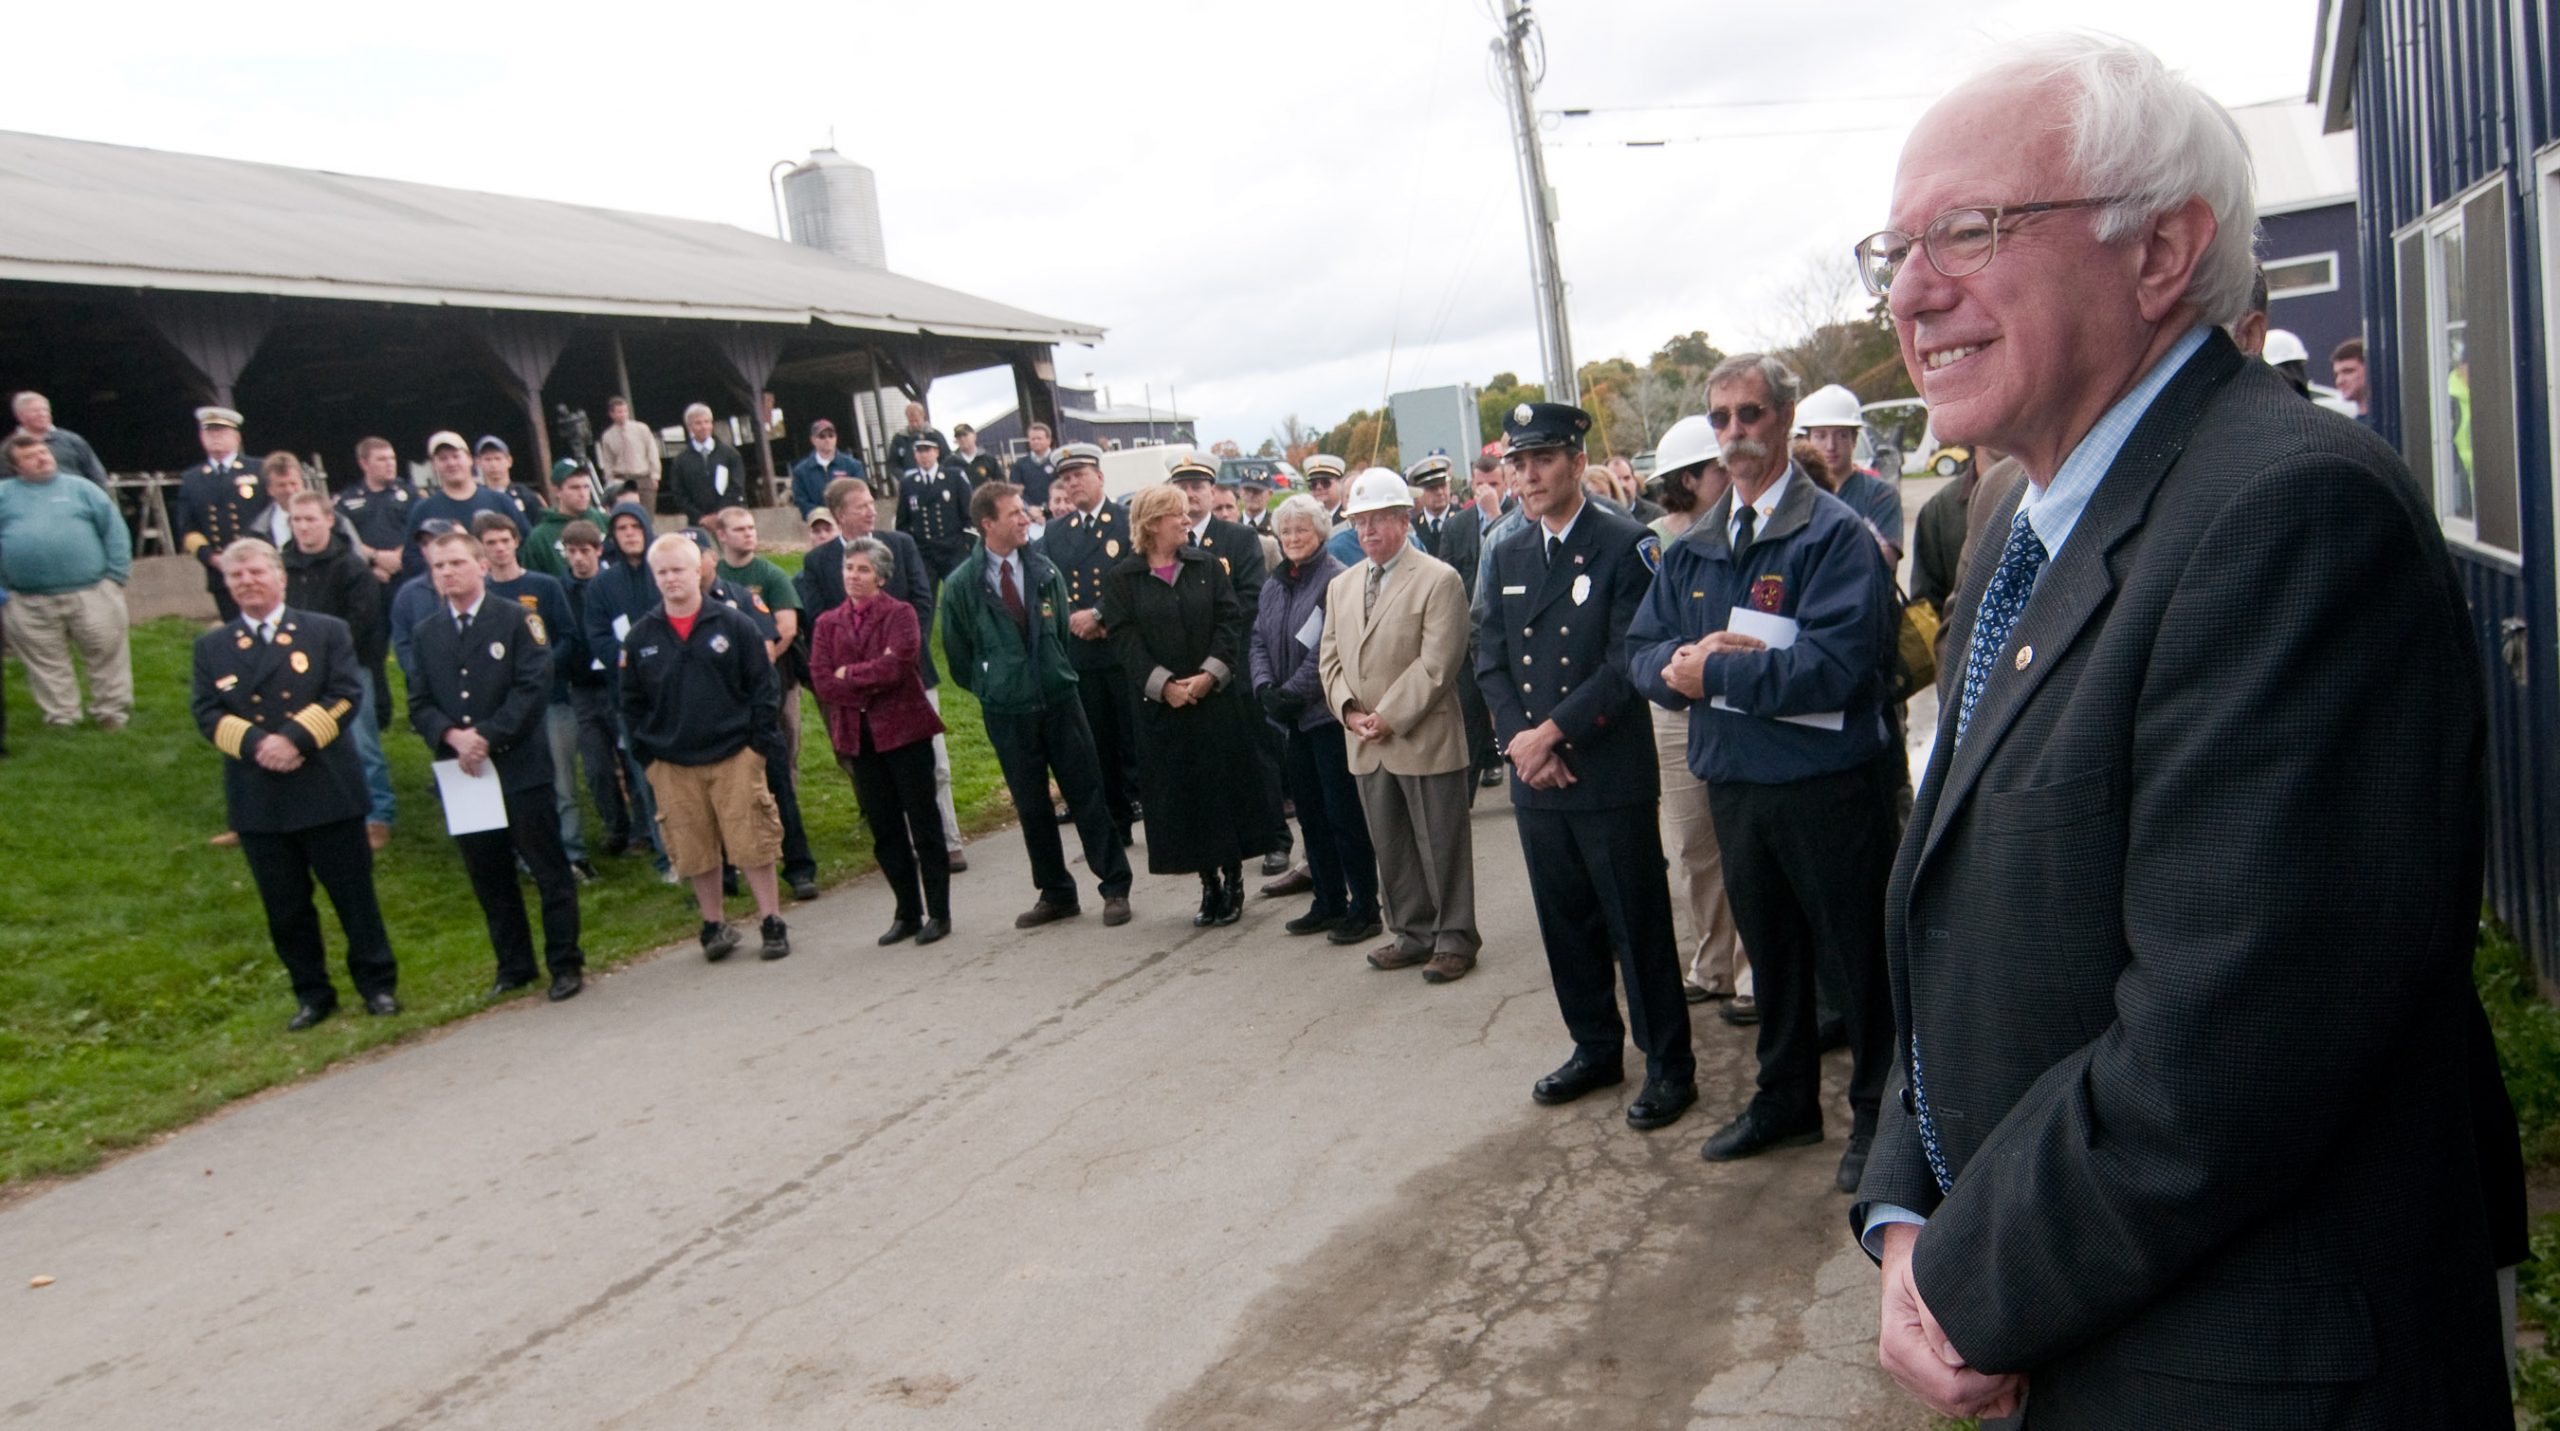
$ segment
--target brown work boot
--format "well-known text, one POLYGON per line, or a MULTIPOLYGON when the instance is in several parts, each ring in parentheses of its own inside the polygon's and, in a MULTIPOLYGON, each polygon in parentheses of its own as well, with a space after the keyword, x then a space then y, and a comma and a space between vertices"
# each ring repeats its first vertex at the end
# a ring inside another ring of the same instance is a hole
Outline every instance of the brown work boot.
POLYGON ((1385 971, 1399 970, 1421 964, 1431 957, 1429 950, 1406 950, 1397 943, 1392 941, 1369 953, 1366 960, 1372 968, 1385 971))
POLYGON ((1424 967, 1424 977, 1428 983, 1442 984, 1456 981, 1472 971, 1476 963, 1476 957, 1472 952, 1454 951, 1443 951, 1432 956, 1424 967))

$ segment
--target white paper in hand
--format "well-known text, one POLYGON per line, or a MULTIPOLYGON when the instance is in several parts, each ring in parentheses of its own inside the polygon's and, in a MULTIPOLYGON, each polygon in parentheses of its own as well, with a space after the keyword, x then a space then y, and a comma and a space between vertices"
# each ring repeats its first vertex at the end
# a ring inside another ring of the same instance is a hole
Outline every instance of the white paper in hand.
POLYGON ((612 629, 617 642, 626 641, 632 624, 631 618, 627 615, 617 615, 613 620, 612 629))
MULTIPOLYGON (((1732 611, 1727 630, 1762 641, 1770 650, 1786 650, 1794 645, 1801 627, 1794 619, 1737 606, 1732 611)), ((1836 732, 1845 729, 1844 711, 1776 716, 1779 721, 1836 732)), ((1720 695, 1710 699, 1710 707, 1718 710, 1737 711, 1724 697, 1720 695)))
POLYGON ((1308 619, 1295 634, 1295 640, 1309 651, 1317 650, 1320 644, 1324 623, 1324 609, 1319 606, 1312 611, 1308 619))
POLYGON ((449 833, 456 836, 505 828, 507 820, 502 787, 493 763, 484 764, 481 774, 474 776, 464 773, 458 758, 433 762, 449 833))

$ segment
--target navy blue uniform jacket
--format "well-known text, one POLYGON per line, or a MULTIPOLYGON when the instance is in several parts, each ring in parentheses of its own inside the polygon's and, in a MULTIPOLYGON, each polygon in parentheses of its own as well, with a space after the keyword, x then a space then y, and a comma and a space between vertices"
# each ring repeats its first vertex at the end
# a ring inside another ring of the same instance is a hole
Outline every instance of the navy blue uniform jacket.
POLYGON ((405 669, 411 722, 437 760, 455 758, 444 737, 454 728, 474 728, 490 745, 491 761, 507 791, 550 786, 555 775, 545 728, 553 668, 546 624, 524 607, 494 591, 486 591, 467 631, 458 631, 449 604, 441 599, 410 633, 418 664, 405 669))
POLYGON ((224 754, 224 783, 230 828, 245 833, 285 833, 364 816, 370 803, 353 742, 340 737, 368 678, 358 661, 347 625, 332 616, 283 608, 273 642, 259 642, 241 618, 201 634, 194 644, 192 711, 200 730, 224 754), (255 763, 254 746, 269 733, 282 734, 305 756, 303 766, 279 775, 255 763))
POLYGON ((1553 719, 1565 737, 1564 757, 1577 781, 1558 790, 1534 789, 1513 774, 1511 788, 1514 805, 1536 809, 1597 810, 1659 801, 1659 772, 1649 716, 1626 671, 1627 632, 1652 583, 1657 540, 1645 527, 1586 500, 1551 565, 1543 557, 1544 524, 1533 522, 1506 537, 1491 558, 1491 588, 1475 609, 1475 673, 1500 742, 1553 719))
POLYGON ((1882 715, 1885 662, 1894 649, 1899 618, 1892 580, 1865 520, 1792 465, 1777 507, 1738 562, 1729 543, 1730 493, 1663 552, 1662 573, 1628 637, 1629 676, 1649 700, 1671 710, 1692 709, 1687 764, 1698 778, 1715 783, 1783 784, 1853 769, 1879 756, 1890 738, 1882 715), (1737 605, 1793 619, 1800 629, 1791 649, 1712 654, 1703 667, 1706 696, 1723 696, 1735 710, 1718 710, 1674 692, 1660 677, 1677 647, 1726 628, 1737 605), (1835 732, 1773 718, 1843 711, 1843 729, 1835 732))

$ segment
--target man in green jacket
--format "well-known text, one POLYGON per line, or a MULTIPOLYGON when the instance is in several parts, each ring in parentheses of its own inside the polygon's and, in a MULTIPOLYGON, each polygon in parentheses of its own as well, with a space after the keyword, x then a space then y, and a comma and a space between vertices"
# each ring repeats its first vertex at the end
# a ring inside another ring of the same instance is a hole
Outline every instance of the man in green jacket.
POLYGON ((595 506, 594 476, 583 464, 567 457, 553 464, 551 480, 555 503, 541 514, 521 546, 519 559, 524 567, 553 576, 565 584, 571 579, 571 571, 561 537, 569 522, 581 520, 603 525, 595 506))
POLYGON ((980 700, 986 732, 1000 762, 1030 857, 1039 900, 1014 922, 1022 930, 1080 914, 1077 890, 1066 863, 1048 791, 1052 774, 1072 811, 1088 868, 1096 874, 1107 926, 1127 923, 1132 870, 1103 803, 1100 769, 1068 656, 1067 604, 1063 577, 1047 557, 1027 548, 1030 520, 1016 485, 998 481, 979 486, 970 496, 970 515, 983 540, 943 582, 939 601, 944 648, 951 679, 980 700))

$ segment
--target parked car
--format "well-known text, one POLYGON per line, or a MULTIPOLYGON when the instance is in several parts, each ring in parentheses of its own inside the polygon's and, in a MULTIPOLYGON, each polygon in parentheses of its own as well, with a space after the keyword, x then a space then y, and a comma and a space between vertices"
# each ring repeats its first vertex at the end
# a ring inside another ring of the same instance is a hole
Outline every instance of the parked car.
POLYGON ((1959 474, 1971 451, 1963 445, 1940 445, 1930 428, 1926 401, 1915 399, 1888 400, 1862 405, 1861 412, 1867 424, 1860 461, 1872 461, 1869 452, 1887 450, 1898 454, 1901 476, 1935 475, 1948 478, 1959 474))

